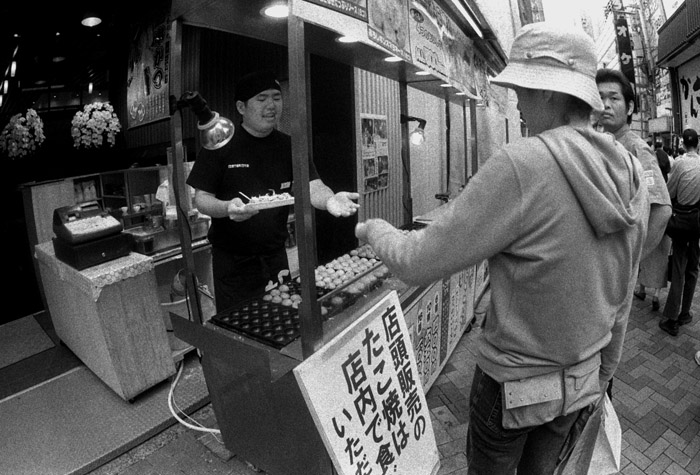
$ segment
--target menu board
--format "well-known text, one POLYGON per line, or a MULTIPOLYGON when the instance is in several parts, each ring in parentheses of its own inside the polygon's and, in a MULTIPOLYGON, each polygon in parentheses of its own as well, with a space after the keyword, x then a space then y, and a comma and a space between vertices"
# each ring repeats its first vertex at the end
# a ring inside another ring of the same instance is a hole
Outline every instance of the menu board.
POLYGON ((127 128, 131 128, 166 118, 170 116, 169 97, 169 65, 170 51, 169 18, 162 21, 139 28, 130 47, 127 80, 127 128))
POLYGON ((345 330, 304 361, 293 370, 314 421, 337 472, 342 475, 367 474, 397 474, 428 475, 437 473, 440 463, 435 437, 430 416, 408 331, 396 292, 392 291, 345 330))

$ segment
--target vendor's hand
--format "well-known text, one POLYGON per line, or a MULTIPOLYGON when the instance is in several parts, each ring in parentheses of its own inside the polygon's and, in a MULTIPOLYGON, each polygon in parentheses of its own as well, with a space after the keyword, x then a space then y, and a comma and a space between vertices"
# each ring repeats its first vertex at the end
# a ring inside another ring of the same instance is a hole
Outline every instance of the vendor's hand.
POLYGON ((327 212, 336 217, 346 217, 355 214, 360 205, 351 200, 355 200, 359 199, 359 194, 351 192, 338 192, 327 200, 326 205, 327 212))
POLYGON ((240 198, 233 198, 228 204, 227 211, 229 218, 237 222, 244 221, 259 213, 259 210, 248 207, 243 202, 240 198))

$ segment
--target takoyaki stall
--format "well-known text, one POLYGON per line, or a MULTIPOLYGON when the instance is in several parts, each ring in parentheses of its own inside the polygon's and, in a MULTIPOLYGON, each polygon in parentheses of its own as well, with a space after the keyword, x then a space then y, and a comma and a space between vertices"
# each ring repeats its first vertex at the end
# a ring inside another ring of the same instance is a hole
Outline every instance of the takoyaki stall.
MULTIPOLYGON (((259 296, 217 313, 208 320, 173 318, 175 336, 197 347, 224 444, 232 453, 271 474, 406 473, 407 463, 419 473, 437 473, 440 465, 424 394, 439 374, 462 334, 473 324, 474 306, 487 284, 488 274, 485 262, 423 288, 410 287, 394 277, 367 245, 356 241, 353 232, 356 221, 378 216, 409 232, 430 225, 431 210, 414 213, 413 203, 418 193, 430 195, 437 209, 451 179, 442 180, 442 190, 425 186, 411 173, 409 131, 415 124, 427 128, 424 120, 408 112, 430 106, 433 114, 445 115, 453 131, 434 126, 427 139, 448 144, 447 156, 437 157, 435 167, 448 173, 459 169, 464 183, 476 170, 475 144, 474 107, 487 74, 475 74, 475 63, 498 69, 492 58, 493 44, 476 36, 464 13, 453 5, 464 2, 376 0, 289 0, 289 16, 272 22, 261 15, 265 1, 172 1, 171 94, 177 96, 196 88, 221 115, 232 113, 230 79, 246 72, 229 69, 271 66, 281 75, 286 114, 279 127, 291 135, 294 173, 292 215, 298 267, 259 296), (330 224, 310 206, 308 157, 312 157, 320 175, 333 189, 359 191, 361 208, 356 218, 330 224), (339 37, 352 38, 352 44, 338 41, 339 37)), ((181 120, 188 120, 185 110, 176 113, 172 122, 175 177, 182 162, 181 120)), ((486 25, 479 14, 471 20, 486 25)))

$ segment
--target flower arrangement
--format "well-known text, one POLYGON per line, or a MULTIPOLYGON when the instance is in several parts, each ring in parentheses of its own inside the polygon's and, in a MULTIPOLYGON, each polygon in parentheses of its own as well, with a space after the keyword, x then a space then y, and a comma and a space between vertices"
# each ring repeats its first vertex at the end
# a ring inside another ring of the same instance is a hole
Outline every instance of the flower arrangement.
POLYGON ((32 153, 44 142, 45 138, 43 130, 43 122, 35 110, 30 108, 24 116, 20 113, 12 116, 9 122, 0 133, 0 149, 7 153, 10 158, 22 157, 32 153))
POLYGON ((105 138, 110 147, 114 146, 116 139, 116 135, 121 129, 121 125, 117 116, 111 104, 100 102, 96 102, 85 105, 82 111, 77 111, 72 120, 72 129, 71 133, 73 138, 75 148, 80 148, 81 146, 85 148, 97 148, 103 145, 105 138))

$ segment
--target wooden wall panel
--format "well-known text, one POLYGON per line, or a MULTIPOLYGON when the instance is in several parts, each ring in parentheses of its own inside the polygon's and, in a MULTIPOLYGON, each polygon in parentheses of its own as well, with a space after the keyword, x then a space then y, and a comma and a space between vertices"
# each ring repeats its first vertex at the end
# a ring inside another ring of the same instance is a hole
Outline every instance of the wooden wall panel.
POLYGON ((356 118, 355 123, 356 136, 357 178, 358 189, 361 193, 359 219, 364 220, 370 218, 382 218, 396 226, 403 225, 402 196, 402 181, 401 144, 399 90, 399 82, 356 68, 355 77, 356 118), (370 114, 383 115, 387 117, 387 126, 389 161, 389 184, 386 189, 364 193, 363 172, 362 168, 361 117, 363 113, 370 114))

